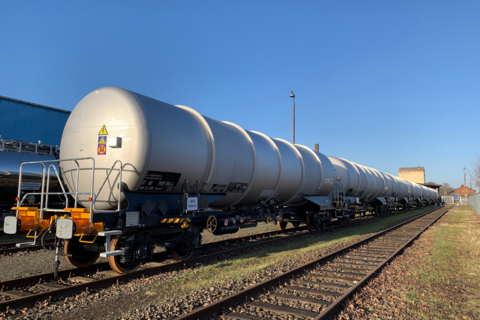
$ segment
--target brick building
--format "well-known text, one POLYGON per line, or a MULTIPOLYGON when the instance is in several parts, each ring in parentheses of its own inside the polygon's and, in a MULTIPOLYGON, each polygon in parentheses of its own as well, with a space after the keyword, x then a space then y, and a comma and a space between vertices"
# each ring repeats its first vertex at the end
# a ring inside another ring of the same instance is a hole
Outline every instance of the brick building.
POLYGON ((468 195, 472 194, 471 195, 475 194, 475 190, 472 189, 464 186, 457 189, 455 189, 453 193, 456 194, 463 195, 467 194, 468 195))
POLYGON ((399 168, 399 177, 406 180, 416 183, 421 184, 425 184, 425 171, 424 167, 417 166, 419 167, 409 167, 399 168))

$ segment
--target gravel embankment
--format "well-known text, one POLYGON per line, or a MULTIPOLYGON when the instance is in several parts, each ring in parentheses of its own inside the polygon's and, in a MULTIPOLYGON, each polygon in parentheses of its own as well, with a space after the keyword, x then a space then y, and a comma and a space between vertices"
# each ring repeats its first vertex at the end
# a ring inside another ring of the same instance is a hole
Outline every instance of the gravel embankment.
POLYGON ((478 264, 480 254, 478 250, 480 219, 473 212, 467 221, 462 221, 461 211, 463 207, 454 207, 434 225, 417 239, 412 246, 406 249, 403 254, 394 259, 379 275, 371 280, 351 299, 345 303, 336 320, 366 319, 480 319, 480 280, 478 264), (452 246, 451 253, 444 249, 452 246), (461 248, 464 243, 466 248, 461 248), (478 248, 475 252, 472 248, 478 248))
MULTIPOLYGON (((175 272, 170 272, 142 279, 135 280, 128 283, 101 289, 95 292, 85 293, 75 296, 39 303, 34 307, 17 310, 12 310, 7 313, 8 318, 17 316, 21 319, 143 319, 160 319, 174 317, 190 311, 194 308, 213 302, 224 296, 232 294, 261 281, 265 280, 287 270, 340 248, 343 244, 336 244, 316 251, 293 256, 289 259, 268 267, 247 277, 232 282, 227 279, 216 285, 174 296, 171 291, 159 293, 159 287, 166 286, 174 287, 178 278, 191 273, 207 265, 206 263, 188 269, 175 272)), ((250 251, 257 252, 266 248, 274 249, 289 243, 286 239, 274 245, 265 245, 250 251)), ((227 253, 220 261, 227 262, 240 254, 234 256, 227 253)), ((221 279, 221 268, 218 268, 218 278, 221 279)), ((303 238, 312 237, 308 233, 303 238)), ((212 266, 216 264, 216 260, 211 262, 212 266)))
MULTIPOLYGON (((277 263, 260 268, 260 270, 234 280, 225 278, 222 274, 222 265, 228 266, 232 258, 240 256, 227 253, 220 262, 214 261, 183 270, 161 274, 102 289, 94 292, 85 292, 79 295, 39 303, 34 307, 10 311, 5 315, 9 318, 14 317, 20 319, 152 319, 161 319, 175 317, 188 312, 194 308, 209 304, 223 297, 234 293, 286 271, 315 259, 368 236, 363 235, 351 237, 342 243, 334 243, 322 248, 303 253, 292 249, 291 255, 277 263), (188 278, 194 273, 209 265, 215 268, 216 282, 209 286, 188 290, 182 282, 182 278, 188 278)), ((277 250, 289 243, 286 239, 274 245, 265 245, 261 248, 252 249, 250 254, 255 254, 264 250, 277 250)), ((44 268, 51 270, 52 258, 46 259, 44 268)), ((40 256, 47 253, 39 252, 32 254, 40 256)), ((306 239, 313 236, 307 234, 301 239, 306 239)), ((243 231, 251 233, 253 229, 246 229, 243 231)), ((32 261, 38 259, 27 256, 32 261)), ((6 314, 0 313, 0 319, 6 314)), ((340 230, 339 237, 344 236, 340 230)), ((267 230, 257 230, 262 233, 267 230)), ((206 236, 205 242, 209 241, 206 236)))
MULTIPOLYGON (((53 264, 55 256, 54 251, 49 251, 41 249, 43 250, 32 252, 21 252, 10 255, 0 256, 0 266, 1 270, 0 275, 0 281, 2 281, 44 273, 53 272, 53 264)), ((62 270, 72 268, 72 266, 67 262, 63 256, 61 256, 59 270, 62 270)), ((97 263, 108 261, 103 258, 98 258, 97 263)))
MULTIPOLYGON (((42 250, 32 252, 20 252, 10 255, 0 256, 0 281, 3 281, 38 274, 53 272, 53 263, 55 256, 54 251, 42 250)), ((204 243, 223 240, 253 234, 261 233, 279 229, 276 225, 262 223, 258 227, 240 230, 238 233, 219 236, 214 236, 207 232, 202 233, 204 243)), ((33 241, 24 237, 25 235, 20 236, 16 235, 6 235, 4 239, 9 239, 4 242, 11 242, 15 241, 22 242, 33 241)), ((62 270, 72 268, 63 256, 61 256, 59 269, 62 270)), ((107 262, 107 259, 99 258, 96 263, 107 262)), ((155 252, 164 251, 164 248, 157 248, 155 252)))
MULTIPOLYGON (((346 243, 336 244, 309 253, 292 256, 288 259, 246 277, 233 281, 226 279, 217 284, 207 288, 197 290, 181 295, 169 297, 165 292, 162 296, 156 293, 158 286, 174 283, 179 276, 195 271, 197 267, 177 272, 171 272, 143 279, 139 279, 128 283, 103 289, 93 293, 83 293, 79 295, 37 305, 37 307, 13 311, 22 315, 17 319, 37 320, 42 319, 122 319, 166 319, 179 316, 196 308, 207 305, 224 297, 232 294, 305 263, 341 248, 346 243)), ((349 243, 357 241, 352 239, 349 243)))

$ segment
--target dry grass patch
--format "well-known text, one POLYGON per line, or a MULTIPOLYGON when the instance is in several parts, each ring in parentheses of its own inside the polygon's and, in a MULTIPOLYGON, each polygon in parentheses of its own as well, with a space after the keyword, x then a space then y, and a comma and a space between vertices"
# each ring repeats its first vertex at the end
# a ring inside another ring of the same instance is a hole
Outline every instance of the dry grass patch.
POLYGON ((427 264, 413 271, 413 276, 417 278, 417 285, 405 293, 405 298, 413 304, 409 312, 412 317, 420 319, 480 319, 480 229, 479 225, 480 219, 469 207, 456 207, 448 213, 445 221, 432 233, 432 246, 431 251, 426 260, 427 264))
POLYGON ((394 225, 397 221, 415 216, 431 208, 423 208, 400 215, 391 216, 360 226, 351 229, 338 231, 289 243, 278 247, 270 247, 248 254, 214 264, 206 265, 188 272, 181 271, 172 278, 173 282, 157 284, 156 292, 161 296, 170 297, 184 294, 196 290, 207 289, 213 286, 220 286, 247 278, 257 273, 264 273, 272 277, 277 269, 287 265, 292 266, 288 269, 299 266, 325 254, 325 248, 331 246, 341 247, 362 239, 376 232, 394 225))

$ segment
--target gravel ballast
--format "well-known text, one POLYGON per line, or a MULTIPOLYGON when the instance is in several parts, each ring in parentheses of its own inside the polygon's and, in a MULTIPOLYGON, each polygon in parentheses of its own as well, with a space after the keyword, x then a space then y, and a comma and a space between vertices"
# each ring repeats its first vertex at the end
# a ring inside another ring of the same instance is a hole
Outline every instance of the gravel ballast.
MULTIPOLYGON (((227 256, 218 263, 212 262, 209 268, 214 268, 217 281, 211 285, 194 290, 178 290, 184 287, 182 279, 190 277, 193 272, 199 272, 210 265, 206 264, 175 272, 170 272, 106 288, 93 292, 85 292, 79 295, 41 303, 34 307, 10 311, 5 315, 16 317, 20 319, 148 319, 159 319, 175 317, 188 312, 195 308, 209 304, 223 297, 234 293, 324 255, 334 251, 368 236, 369 235, 352 236, 343 242, 336 242, 308 252, 298 252, 301 250, 292 250, 291 255, 279 262, 265 267, 259 266, 259 270, 238 279, 222 278, 222 266, 227 266, 238 256, 227 256), (173 289, 165 291, 164 287, 173 289)), ((267 245, 253 250, 253 254, 266 250, 278 249, 289 244, 286 239, 274 245, 267 245)), ((346 236, 345 232, 337 231, 337 239, 346 236)), ((304 238, 312 237, 307 233, 304 238)))
POLYGON ((403 254, 394 259, 379 275, 371 280, 351 299, 345 303, 335 320, 357 319, 480 319, 480 279, 479 272, 480 252, 479 248, 480 240, 480 218, 474 214, 470 208, 454 207, 434 225, 417 239, 412 246, 406 249, 403 254), (470 215, 463 216, 461 210, 471 211, 470 215))

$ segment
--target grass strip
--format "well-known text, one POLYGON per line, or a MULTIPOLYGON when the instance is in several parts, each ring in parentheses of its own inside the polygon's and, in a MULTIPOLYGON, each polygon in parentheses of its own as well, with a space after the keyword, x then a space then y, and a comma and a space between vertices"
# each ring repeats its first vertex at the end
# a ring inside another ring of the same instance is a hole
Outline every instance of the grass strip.
POLYGON ((426 259, 426 264, 412 270, 412 276, 416 278, 416 285, 408 290, 404 295, 405 299, 411 303, 408 313, 414 319, 480 319, 480 218, 468 207, 455 207, 442 220, 440 225, 432 230, 431 246, 426 259))
POLYGON ((166 296, 171 298, 178 295, 182 295, 195 290, 204 289, 214 286, 222 286, 226 283, 231 283, 251 276, 257 272, 265 271, 266 269, 275 265, 280 265, 295 258, 299 265, 305 263, 313 256, 322 256, 321 249, 336 244, 342 244, 354 241, 368 234, 377 232, 394 225, 397 221, 412 217, 428 210, 432 208, 422 208, 399 215, 387 216, 382 219, 349 229, 336 231, 330 233, 293 242, 287 244, 279 247, 271 247, 215 264, 203 266, 187 273, 180 272, 172 278, 172 282, 158 284, 154 290, 158 297, 166 296))

